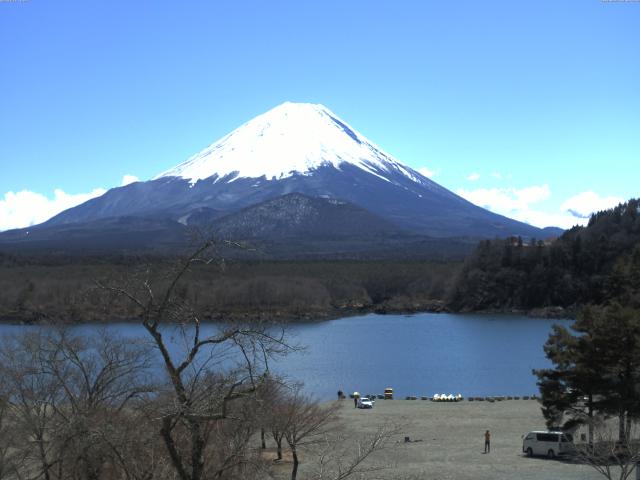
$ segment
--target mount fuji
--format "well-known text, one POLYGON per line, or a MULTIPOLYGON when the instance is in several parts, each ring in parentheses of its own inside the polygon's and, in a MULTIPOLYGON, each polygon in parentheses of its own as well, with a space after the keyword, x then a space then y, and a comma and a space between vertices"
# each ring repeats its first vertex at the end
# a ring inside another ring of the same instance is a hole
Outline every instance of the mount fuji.
POLYGON ((558 233, 558 229, 541 229, 498 215, 474 205, 422 175, 385 152, 323 105, 287 102, 251 120, 187 160, 150 180, 112 189, 100 196, 61 213, 39 226, 0 233, 0 244, 27 245, 57 248, 74 245, 81 249, 102 245, 101 249, 151 249, 178 244, 188 228, 207 226, 236 238, 290 239, 308 237, 333 239, 374 236, 448 238, 452 237, 474 239, 512 236, 544 238, 558 233))

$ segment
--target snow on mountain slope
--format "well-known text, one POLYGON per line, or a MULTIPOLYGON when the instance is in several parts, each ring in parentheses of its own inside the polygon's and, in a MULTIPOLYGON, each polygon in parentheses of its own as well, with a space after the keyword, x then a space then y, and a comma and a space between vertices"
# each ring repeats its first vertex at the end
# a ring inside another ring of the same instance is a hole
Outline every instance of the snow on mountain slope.
MULTIPOLYGON (((185 226, 198 228, 253 206, 295 193, 309 197, 343 201, 365 210, 407 233, 435 237, 450 237, 489 238, 516 235, 544 238, 544 231, 493 213, 474 205, 403 164, 375 145, 322 105, 285 103, 246 123, 193 157, 151 180, 111 189, 102 196, 60 213, 40 226, 30 228, 31 238, 36 228, 42 228, 44 232, 62 231, 72 224, 79 228, 92 230, 96 226, 100 232, 115 225, 126 236, 126 223, 120 228, 118 218, 138 218, 163 222, 170 221, 181 227, 185 226)), ((255 231, 265 231, 258 223, 254 222, 255 231)))
POLYGON ((340 169, 340 165, 346 162, 390 182, 393 173, 400 173, 418 183, 432 187, 431 182, 380 149, 323 105, 286 102, 251 120, 181 164, 158 175, 155 179, 166 177, 180 177, 193 183, 217 175, 217 181, 226 177, 225 181, 231 182, 239 178, 257 178, 265 176, 267 180, 280 180, 296 174, 307 175, 322 166, 333 166, 340 169))

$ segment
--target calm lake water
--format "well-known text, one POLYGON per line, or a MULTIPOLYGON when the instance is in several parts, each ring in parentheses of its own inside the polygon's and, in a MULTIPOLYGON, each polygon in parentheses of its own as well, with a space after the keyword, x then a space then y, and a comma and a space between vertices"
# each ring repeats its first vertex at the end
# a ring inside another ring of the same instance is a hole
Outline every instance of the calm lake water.
MULTIPOLYGON (((550 365, 544 356, 543 346, 554 323, 569 325, 571 321, 538 319, 518 315, 472 314, 425 314, 410 315, 371 315, 351 317, 315 323, 293 324, 290 329, 295 342, 307 347, 305 351, 287 356, 273 365, 272 369, 293 379, 304 382, 306 391, 323 400, 334 398, 338 389, 348 392, 381 393, 385 387, 393 387, 398 398, 403 398, 408 395, 432 395, 436 393, 460 393, 465 396, 512 395, 530 395, 537 392, 536 381, 531 372, 533 368, 543 368, 550 365)), ((114 324, 107 327, 127 336, 146 335, 141 326, 133 324, 114 324)), ((0 335, 31 327, 0 325, 0 335)), ((93 325, 82 325, 74 328, 90 333, 100 328, 93 325)))

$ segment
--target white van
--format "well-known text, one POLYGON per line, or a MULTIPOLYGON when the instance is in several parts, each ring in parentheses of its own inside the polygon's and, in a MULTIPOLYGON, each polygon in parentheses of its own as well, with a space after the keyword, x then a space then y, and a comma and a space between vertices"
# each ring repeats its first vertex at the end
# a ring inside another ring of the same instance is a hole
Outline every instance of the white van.
POLYGON ((523 444, 522 451, 529 456, 539 455, 546 456, 550 458, 569 454, 575 451, 572 434, 564 433, 560 431, 532 431, 523 437, 523 444))

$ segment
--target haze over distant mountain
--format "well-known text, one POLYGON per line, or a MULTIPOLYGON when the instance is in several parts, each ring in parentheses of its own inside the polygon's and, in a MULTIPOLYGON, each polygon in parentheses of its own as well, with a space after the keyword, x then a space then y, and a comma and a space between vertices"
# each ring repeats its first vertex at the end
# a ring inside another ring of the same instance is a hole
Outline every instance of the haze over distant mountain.
MULTIPOLYGON (((542 238, 557 234, 558 230, 546 231, 493 213, 474 205, 422 175, 385 152, 324 106, 287 102, 253 119, 182 163, 150 180, 112 189, 103 195, 61 213, 39 226, 3 233, 0 237, 0 243, 46 242, 50 239, 79 235, 88 243, 108 224, 111 235, 126 235, 134 219, 142 219, 135 230, 145 239, 144 230, 154 231, 152 237, 160 240, 164 228, 172 239, 182 227, 218 225, 224 231, 222 218, 232 216, 244 209, 293 193, 309 197, 341 202, 350 207, 331 210, 332 237, 354 233, 351 220, 365 221, 360 235, 367 236, 369 231, 436 237, 494 238, 515 235, 542 238)), ((278 229, 273 228, 274 217, 253 213, 251 218, 252 232, 244 231, 248 237, 256 238, 268 231, 270 238, 281 236, 275 230, 290 231, 286 221, 294 221, 296 215, 278 219, 278 229)), ((322 221, 317 228, 302 228, 300 235, 321 237, 322 221)), ((309 208, 309 201, 295 202, 290 198, 286 203, 289 213, 296 206, 309 208)), ((156 242, 149 238, 148 247, 154 247, 156 242)), ((229 226, 228 232, 240 233, 229 226)))

